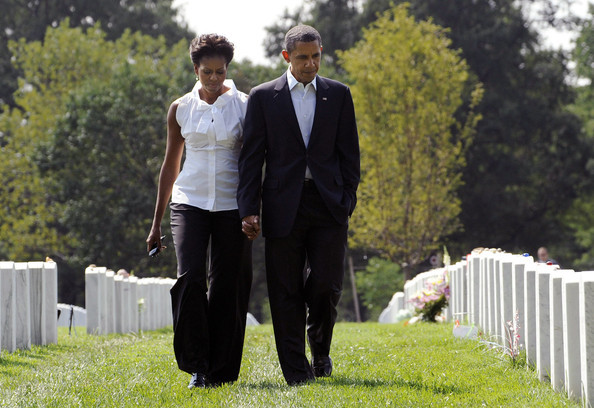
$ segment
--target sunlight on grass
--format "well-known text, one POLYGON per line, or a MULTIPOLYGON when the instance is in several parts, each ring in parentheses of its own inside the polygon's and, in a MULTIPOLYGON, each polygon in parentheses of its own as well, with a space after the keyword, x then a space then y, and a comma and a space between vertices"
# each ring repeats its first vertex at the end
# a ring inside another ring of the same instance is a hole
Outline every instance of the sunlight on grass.
POLYGON ((61 328, 58 344, 10 354, 0 353, 0 407, 178 407, 182 406, 221 407, 294 407, 391 406, 402 407, 485 406, 528 407, 580 406, 539 381, 534 371, 524 368, 513 368, 509 361, 471 341, 456 340, 452 338, 450 325, 418 324, 411 326, 343 323, 336 326, 332 354, 335 365, 333 376, 305 386, 289 387, 284 382, 277 359, 271 325, 249 327, 247 331, 243 364, 239 382, 214 389, 188 391, 186 386, 190 376, 178 370, 173 354, 171 329, 135 335, 87 336, 82 328, 71 336, 61 328))

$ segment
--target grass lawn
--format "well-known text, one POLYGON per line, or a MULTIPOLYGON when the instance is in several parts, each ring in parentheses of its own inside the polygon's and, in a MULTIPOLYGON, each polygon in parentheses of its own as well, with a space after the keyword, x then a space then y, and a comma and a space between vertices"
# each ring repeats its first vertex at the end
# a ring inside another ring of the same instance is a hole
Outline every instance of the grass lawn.
POLYGON ((2 350, 0 356, 0 407, 9 407, 290 407, 460 407, 541 407, 580 406, 538 380, 534 371, 524 368, 513 368, 509 362, 492 351, 485 351, 477 342, 453 339, 450 324, 381 325, 374 323, 355 324, 341 323, 336 326, 332 354, 335 368, 332 377, 299 387, 290 387, 285 384, 278 363, 271 326, 248 327, 243 363, 239 381, 235 384, 212 389, 190 391, 186 387, 190 376, 178 370, 173 355, 171 330, 164 330, 137 335, 87 336, 81 327, 71 337, 60 327, 59 344, 10 354, 2 350))

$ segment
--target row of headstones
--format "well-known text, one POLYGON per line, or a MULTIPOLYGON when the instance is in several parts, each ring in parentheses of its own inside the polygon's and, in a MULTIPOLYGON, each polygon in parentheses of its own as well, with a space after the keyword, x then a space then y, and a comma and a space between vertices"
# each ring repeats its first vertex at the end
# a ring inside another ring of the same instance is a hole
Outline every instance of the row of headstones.
POLYGON ((0 262, 0 349, 12 352, 18 349, 30 349, 32 345, 44 345, 57 342, 57 265, 53 262, 0 262))
POLYGON ((587 407, 594 403, 594 317, 594 272, 576 272, 541 263, 535 263, 532 257, 503 253, 495 251, 478 251, 469 255, 466 260, 449 267, 451 296, 450 307, 454 316, 467 317, 470 323, 481 328, 501 344, 509 344, 510 335, 519 335, 519 344, 525 349, 528 362, 535 367, 541 380, 550 381, 552 386, 559 391, 565 390, 571 398, 582 399, 587 407))
POLYGON ((163 278, 151 278, 123 277, 104 267, 89 266, 85 271, 85 292, 87 333, 100 335, 114 333, 125 333, 160 329, 167 326, 172 325, 172 312, 170 290, 175 283, 175 279, 163 278))

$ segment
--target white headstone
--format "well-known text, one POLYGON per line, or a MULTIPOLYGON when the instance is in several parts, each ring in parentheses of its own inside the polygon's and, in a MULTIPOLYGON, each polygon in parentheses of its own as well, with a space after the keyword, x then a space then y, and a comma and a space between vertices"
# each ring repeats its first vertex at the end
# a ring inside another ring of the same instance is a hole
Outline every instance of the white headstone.
POLYGON ((536 364, 538 375, 541 380, 548 380, 550 377, 551 362, 550 361, 550 308, 549 301, 550 269, 542 267, 538 267, 535 280, 536 288, 536 364))
POLYGON ((492 332, 500 343, 503 344, 503 334, 501 331, 501 284, 500 280, 501 276, 501 258, 503 254, 495 254, 493 261, 493 268, 492 277, 493 285, 491 290, 492 298, 492 305, 493 309, 492 314, 492 332))
POLYGON ((130 309, 130 304, 131 286, 129 278, 124 278, 122 284, 122 300, 121 309, 118 313, 120 314, 121 320, 121 327, 122 333, 127 333, 131 332, 131 322, 133 310, 130 309))
POLYGON ((43 262, 28 262, 27 265, 29 270, 30 310, 30 328, 31 344, 36 345, 41 345, 45 344, 45 324, 44 297, 45 293, 44 288, 44 279, 43 262))
POLYGON ((563 334, 563 344, 565 368, 564 378, 565 388, 569 397, 577 400, 581 399, 581 375, 580 352, 579 306, 579 289, 580 273, 563 275, 561 300, 562 308, 563 334))
POLYGON ((105 286, 101 283, 103 279, 97 267, 88 266, 85 271, 85 308, 87 312, 87 334, 104 334, 102 327, 102 305, 104 297, 103 291, 105 286))
POLYGON ((479 324, 484 330, 488 331, 488 324, 487 313, 488 309, 487 302, 488 297, 487 293, 488 281, 488 259, 485 254, 481 254, 481 266, 480 273, 479 304, 478 308, 479 318, 479 324))
POLYGON ((448 269, 449 273, 449 281, 450 291, 449 308, 451 314, 458 318, 459 309, 459 301, 460 297, 458 288, 459 282, 458 269, 459 271, 458 265, 451 265, 448 269))
POLYGON ((251 313, 247 313, 246 320, 246 326, 259 326, 260 324, 257 320, 251 313))
POLYGON ((524 326, 525 330, 525 346, 527 359, 530 364, 535 365, 537 360, 536 339, 536 322, 537 318, 536 313, 536 288, 535 284, 536 270, 536 265, 533 263, 527 263, 525 267, 524 296, 524 300, 525 322, 524 326))
POLYGON ((129 279, 129 284, 130 294, 129 299, 130 321, 130 332, 139 332, 139 319, 138 321, 139 313, 138 297, 137 288, 138 278, 130 275, 129 279))
POLYGON ((151 301, 148 299, 147 288, 147 284, 146 279, 139 279, 137 283, 138 310, 139 312, 138 314, 139 330, 145 331, 149 330, 148 325, 148 314, 149 310, 148 305, 151 301))
POLYGON ((513 310, 513 312, 518 314, 518 321, 515 329, 519 336, 519 345, 525 348, 525 332, 526 318, 524 308, 524 288, 525 272, 524 274, 525 263, 521 256, 514 256, 513 260, 512 273, 513 310))
POLYGON ((562 297, 562 284, 563 276, 567 274, 573 274, 574 270, 559 270, 551 272, 549 290, 550 337, 550 359, 551 369, 550 374, 551 384, 556 391, 560 391, 564 389, 564 376, 565 368, 563 338, 562 297))
POLYGON ((16 311, 15 320, 16 318, 16 349, 30 349, 31 345, 31 332, 30 291, 30 276, 27 262, 19 262, 14 264, 15 266, 15 277, 16 283, 15 287, 16 311))
POLYGON ((98 303, 99 307, 99 324, 100 330, 97 334, 109 334, 109 323, 107 299, 107 280, 106 276, 107 268, 105 267, 97 267, 96 269, 98 272, 98 283, 99 287, 98 291, 99 297, 98 303))
MULTIPOLYGON (((469 284, 468 271, 468 266, 467 262, 463 262, 462 269, 462 291, 461 308, 460 312, 467 318, 469 317, 468 314, 470 310, 468 306, 468 288, 469 284)), ((464 321, 470 321, 469 319, 464 321)), ((459 320, 462 321, 462 319, 459 320)))
POLYGON ((401 291, 393 295, 388 305, 381 313, 378 319, 378 323, 394 323, 393 319, 397 312, 398 307, 397 303, 398 303, 397 295, 400 293, 403 298, 404 295, 401 291))
POLYGON ((124 287, 123 289, 124 277, 115 275, 117 276, 113 276, 114 286, 114 305, 115 327, 115 333, 125 333, 123 325, 123 316, 125 312, 123 296, 124 296, 124 287))
POLYGON ((107 270, 105 274, 105 294, 106 316, 106 333, 116 333, 115 314, 115 284, 114 280, 115 272, 112 270, 107 270))
POLYGON ((58 303, 58 308, 61 312, 58 321, 58 327, 69 327, 72 325, 73 329, 79 326, 87 327, 86 318, 86 310, 83 308, 78 306, 58 303))
POLYGON ((481 260, 478 255, 473 254, 471 260, 469 274, 470 279, 469 288, 470 322, 475 325, 480 325, 480 308, 481 304, 480 300, 481 292, 480 294, 481 276, 481 260))
POLYGON ((45 301, 44 310, 47 312, 45 320, 45 344, 57 344, 57 305, 58 301, 57 288, 58 273, 57 264, 54 262, 44 262, 43 266, 44 288, 44 303, 45 301))
POLYGON ((15 290, 16 282, 15 277, 14 262, 0 262, 0 348, 9 352, 16 351, 16 309, 15 290))
POLYGON ((508 326, 508 322, 513 323, 514 318, 513 297, 514 293, 513 288, 514 279, 513 272, 513 256, 507 254, 501 257, 499 276, 499 300, 500 298, 499 328, 502 338, 506 339, 508 335, 511 331, 508 326))
POLYGON ((160 320, 159 301, 160 299, 158 278, 151 278, 152 282, 150 286, 151 288, 151 320, 152 322, 151 329, 155 330, 159 328, 160 320))
POLYGON ((594 303, 594 272, 581 272, 581 280, 579 284, 579 311, 580 333, 581 376, 583 394, 582 396, 585 401, 585 406, 594 406, 594 303))
MULTIPOLYGON (((167 278, 163 280, 163 306, 162 308, 164 316, 164 327, 172 325, 172 307, 171 300, 170 291, 177 280, 167 278)), ((403 295, 400 291, 397 299, 397 303, 403 306, 403 295)))
MULTIPOLYGON (((400 310, 405 308, 405 304, 404 293, 402 292, 398 292, 394 295, 395 305, 397 310, 395 311, 397 312, 400 310)), ((171 296, 169 296, 169 303, 171 303, 171 296)), ((171 290, 172 286, 170 283, 170 287, 169 290, 171 290)))

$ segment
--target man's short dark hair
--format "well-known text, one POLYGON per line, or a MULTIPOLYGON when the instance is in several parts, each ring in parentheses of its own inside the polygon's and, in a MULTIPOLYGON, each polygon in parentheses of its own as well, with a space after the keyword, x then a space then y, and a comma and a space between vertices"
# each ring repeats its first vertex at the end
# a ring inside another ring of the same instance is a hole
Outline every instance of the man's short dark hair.
POLYGON ((202 58, 207 57, 219 56, 224 58, 227 65, 230 63, 234 55, 234 45, 224 36, 216 34, 204 34, 195 38, 191 42, 189 49, 191 59, 194 64, 199 65, 202 58))
POLYGON ((284 49, 290 54, 296 47, 297 42, 307 42, 318 41, 319 45, 322 46, 322 42, 321 37, 318 31, 314 28, 310 26, 301 24, 292 28, 286 33, 285 38, 284 45, 284 49))

